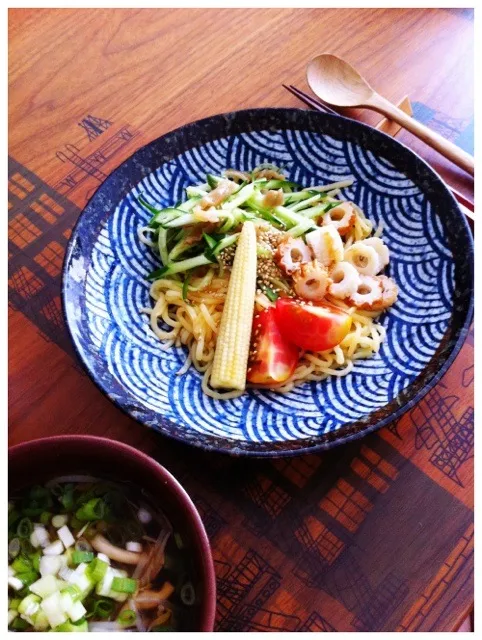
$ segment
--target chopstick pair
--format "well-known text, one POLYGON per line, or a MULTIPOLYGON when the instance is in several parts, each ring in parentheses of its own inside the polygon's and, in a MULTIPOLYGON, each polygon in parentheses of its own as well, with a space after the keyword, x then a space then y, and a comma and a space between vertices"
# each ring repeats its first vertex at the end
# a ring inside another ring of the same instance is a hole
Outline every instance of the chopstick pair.
MULTIPOLYGON (((341 115, 340 113, 322 101, 318 99, 313 98, 304 92, 292 85, 283 85, 282 86, 291 93, 308 106, 318 111, 329 113, 337 115, 341 115)), ((467 198, 452 186, 447 183, 448 187, 458 202, 461 209, 466 216, 473 221, 474 219, 474 203, 467 198)))

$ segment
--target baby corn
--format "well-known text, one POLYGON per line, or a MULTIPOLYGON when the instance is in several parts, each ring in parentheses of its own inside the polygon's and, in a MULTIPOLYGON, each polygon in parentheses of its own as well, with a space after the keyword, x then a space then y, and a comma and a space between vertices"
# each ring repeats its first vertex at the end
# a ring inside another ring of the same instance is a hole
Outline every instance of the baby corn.
POLYGON ((256 251, 256 231, 253 223, 247 220, 244 224, 239 238, 227 292, 227 296, 221 320, 214 358, 210 383, 213 388, 223 388, 243 391, 246 386, 246 376, 254 308, 254 302, 256 287, 257 256, 256 251))

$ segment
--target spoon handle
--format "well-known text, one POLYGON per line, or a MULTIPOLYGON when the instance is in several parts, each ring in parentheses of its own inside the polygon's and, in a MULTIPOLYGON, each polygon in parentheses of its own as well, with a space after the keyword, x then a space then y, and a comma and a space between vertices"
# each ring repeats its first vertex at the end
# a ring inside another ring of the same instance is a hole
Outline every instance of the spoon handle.
POLYGON ((382 96, 375 92, 365 106, 375 110, 396 122, 463 169, 473 176, 474 174, 474 158, 459 147, 431 129, 409 116, 382 96))

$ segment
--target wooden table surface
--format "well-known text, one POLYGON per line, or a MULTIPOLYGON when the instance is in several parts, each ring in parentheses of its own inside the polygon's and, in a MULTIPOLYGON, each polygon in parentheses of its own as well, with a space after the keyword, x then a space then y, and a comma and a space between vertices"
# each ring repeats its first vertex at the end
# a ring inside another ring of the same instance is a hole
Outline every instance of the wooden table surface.
MULTIPOLYGON (((51 434, 86 433, 122 440, 145 451, 163 463, 184 483, 200 510, 211 539, 218 578, 217 630, 288 630, 455 631, 473 605, 473 333, 443 380, 412 410, 394 424, 361 440, 323 454, 278 461, 236 460, 205 453, 164 439, 122 414, 96 388, 76 360, 63 324, 60 305, 60 269, 71 228, 87 199, 110 172, 141 145, 185 123, 219 112, 262 106, 302 106, 280 86, 288 82, 307 90, 304 74, 309 58, 324 50, 343 56, 359 68, 379 91, 394 102, 409 94, 417 117, 471 152, 473 141, 473 14, 471 10, 325 9, 114 10, 18 9, 9 11, 9 439, 12 444, 51 434)), ((398 138, 416 150, 461 192, 473 198, 473 179, 405 132, 398 138)), ((358 112, 356 116, 372 124, 378 117, 358 112)))

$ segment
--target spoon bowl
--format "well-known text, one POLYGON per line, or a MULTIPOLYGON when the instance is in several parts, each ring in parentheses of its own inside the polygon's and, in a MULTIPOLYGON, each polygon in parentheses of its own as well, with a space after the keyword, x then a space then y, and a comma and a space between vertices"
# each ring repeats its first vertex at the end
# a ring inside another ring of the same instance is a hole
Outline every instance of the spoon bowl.
POLYGON ((375 92, 365 79, 348 63, 342 59, 332 54, 321 54, 309 62, 307 69, 307 81, 313 92, 326 102, 335 106, 344 107, 352 107, 364 105, 370 100, 375 92))

